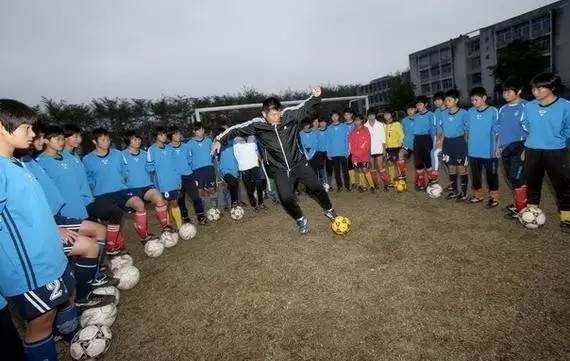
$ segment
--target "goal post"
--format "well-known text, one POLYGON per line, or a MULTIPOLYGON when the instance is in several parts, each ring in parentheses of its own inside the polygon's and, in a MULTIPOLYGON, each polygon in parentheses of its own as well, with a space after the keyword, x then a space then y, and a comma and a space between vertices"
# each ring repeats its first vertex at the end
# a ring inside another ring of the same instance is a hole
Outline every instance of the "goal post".
MULTIPOLYGON (((261 103, 251 103, 249 104, 244 104, 224 106, 198 108, 194 109, 194 113, 192 119, 192 123, 202 121, 201 115, 205 113, 214 112, 231 111, 235 110, 252 109, 256 108, 261 109, 262 105, 261 103)), ((366 112, 369 108, 369 100, 367 95, 356 95, 354 96, 324 98, 320 101, 323 103, 338 102, 348 102, 349 108, 355 102, 363 107, 366 112)), ((285 106, 296 105, 305 101, 305 99, 301 100, 285 101, 280 103, 285 106)))

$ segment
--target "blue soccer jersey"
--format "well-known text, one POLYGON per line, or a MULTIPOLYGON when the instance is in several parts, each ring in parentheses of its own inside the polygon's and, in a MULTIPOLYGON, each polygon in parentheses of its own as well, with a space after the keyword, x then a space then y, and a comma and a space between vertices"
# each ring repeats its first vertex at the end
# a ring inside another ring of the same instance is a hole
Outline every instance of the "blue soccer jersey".
POLYGON ((524 109, 527 103, 525 100, 515 104, 506 104, 500 108, 495 132, 498 136, 499 144, 500 148, 505 148, 512 143, 526 140, 527 134, 523 128, 524 109))
POLYGON ((403 147, 409 150, 413 150, 414 136, 413 130, 414 128, 414 119, 416 118, 405 117, 402 121, 402 129, 404 133, 403 147))
POLYGON ((442 117, 447 113, 447 109, 445 108, 437 108, 433 111, 435 120, 434 118, 436 129, 441 123, 443 118, 442 117))
POLYGON ((53 216, 43 190, 33 175, 25 169, 19 161, 0 156, 0 260, 0 293, 5 297, 9 297, 22 294, 40 287, 59 278, 64 272, 68 264, 53 216))
POLYGON ((147 166, 150 171, 154 173, 155 179, 155 184, 161 193, 171 192, 180 188, 181 179, 180 175, 176 169, 176 165, 174 159, 171 148, 164 146, 160 147, 154 143, 147 151, 147 166))
POLYGON ((435 135, 436 131, 436 119, 434 113, 429 111, 422 113, 417 113, 414 118, 413 127, 413 135, 435 135))
POLYGON ((42 152, 37 158, 37 161, 51 179, 57 188, 64 201, 64 205, 61 211, 62 215, 70 218, 85 219, 88 217, 85 201, 88 199, 92 199, 91 192, 84 190, 81 184, 81 180, 77 175, 81 168, 75 163, 75 159, 70 158, 73 156, 54 158, 42 152))
POLYGON ((139 152, 135 154, 131 153, 128 149, 122 151, 126 164, 125 168, 126 176, 126 185, 129 189, 146 187, 152 185, 148 167, 146 160, 147 160, 147 152, 143 150, 139 150, 139 152))
POLYGON ((549 149, 553 150, 566 148, 570 137, 570 102, 563 98, 557 98, 554 102, 546 106, 541 105, 537 100, 528 103, 524 110, 523 126, 528 132, 528 137, 525 142, 526 147, 534 149, 549 149))
POLYGON ((352 127, 344 123, 338 123, 336 124, 331 124, 327 127, 326 134, 327 153, 328 157, 335 157, 337 156, 348 157, 348 136, 352 128, 352 127))
POLYGON ((190 175, 194 172, 191 166, 192 161, 192 157, 190 151, 190 149, 187 143, 182 143, 177 146, 170 144, 166 146, 170 151, 173 157, 174 157, 175 167, 177 171, 180 175, 190 175))
POLYGON ((498 112, 496 108, 488 105, 484 110, 479 110, 474 107, 470 108, 468 112, 468 116, 466 124, 466 131, 469 133, 468 138, 468 156, 476 158, 483 158, 487 159, 496 158, 495 151, 495 131, 498 118, 498 112))
POLYGON ((307 131, 301 129, 300 133, 301 142, 304 152, 309 160, 313 158, 318 149, 318 130, 311 129, 307 131))
POLYGON ((319 128, 316 132, 318 140, 317 142, 318 146, 317 147, 317 151, 321 152, 325 152, 327 151, 326 134, 326 129, 328 128, 319 128))
POLYGON ((44 191, 47 200, 53 215, 61 212, 65 203, 63 197, 55 184, 38 162, 28 155, 21 158, 22 165, 34 176, 44 191))
POLYGON ((126 177, 126 162, 125 158, 121 152, 115 149, 109 149, 105 156, 100 156, 94 151, 86 155, 83 160, 85 167, 88 181, 95 196, 120 191, 126 189, 124 181, 126 177))
POLYGON ((193 138, 187 143, 189 151, 191 158, 191 164, 192 170, 194 170, 208 166, 212 166, 213 165, 211 153, 212 139, 208 137, 205 137, 201 140, 193 138))
POLYGON ((228 142, 222 146, 219 156, 219 170, 222 177, 227 174, 229 174, 235 177, 239 177, 239 169, 237 161, 234 153, 233 146, 232 142, 228 142))
POLYGON ((74 166, 74 169, 76 173, 77 181, 79 184, 81 196, 84 204, 86 206, 94 201, 94 198, 90 187, 88 182, 85 168, 80 158, 77 154, 71 152, 65 149, 60 152, 64 159, 74 166))
POLYGON ((454 138, 462 136, 465 134, 465 125, 468 119, 468 112, 463 109, 459 109, 454 113, 450 113, 449 111, 443 112, 439 116, 439 121, 438 128, 442 133, 444 137, 449 138, 454 138))

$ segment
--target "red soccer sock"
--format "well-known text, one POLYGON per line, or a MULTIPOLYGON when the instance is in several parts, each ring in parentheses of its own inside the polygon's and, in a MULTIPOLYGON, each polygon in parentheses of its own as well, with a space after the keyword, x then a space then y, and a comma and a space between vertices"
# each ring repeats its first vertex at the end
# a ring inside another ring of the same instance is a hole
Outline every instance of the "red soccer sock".
POLYGON ((119 239, 120 235, 120 225, 107 225, 107 230, 105 248, 107 252, 113 251, 119 248, 120 248, 120 243, 119 239))
POLYGON ((165 227, 169 225, 168 208, 166 204, 162 206, 156 206, 155 209, 156 217, 162 227, 165 227))
POLYGON ((136 231, 141 239, 145 239, 148 235, 148 228, 147 215, 146 211, 142 211, 144 212, 136 212, 134 216, 134 226, 136 231))
POLYGON ((433 182, 438 180, 438 172, 431 168, 430 168, 428 169, 427 169, 426 173, 428 180, 429 181, 433 182))
POLYGON ((385 168, 379 171, 381 182, 386 186, 390 184, 389 178, 387 172, 385 168))
POLYGON ((527 187, 528 186, 524 185, 520 187, 515 189, 514 190, 514 208, 515 206, 517 212, 520 213, 527 205, 527 187))
POLYGON ((406 177, 407 175, 407 165, 405 160, 398 160, 397 164, 400 177, 406 177))

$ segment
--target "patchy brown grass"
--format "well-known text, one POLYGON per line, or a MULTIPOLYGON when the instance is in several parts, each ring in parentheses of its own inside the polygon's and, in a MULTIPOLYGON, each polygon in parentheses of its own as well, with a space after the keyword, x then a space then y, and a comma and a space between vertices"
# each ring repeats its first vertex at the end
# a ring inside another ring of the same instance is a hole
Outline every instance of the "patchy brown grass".
MULTIPOLYGON (((249 208, 245 219, 237 223, 226 217, 216 224, 200 229, 196 238, 167 251, 158 259, 145 258, 141 247, 133 241, 129 246, 143 277, 135 289, 122 292, 119 316, 113 328, 114 340, 105 360, 407 360, 570 360, 570 260, 569 238, 558 230, 558 220, 551 195, 544 201, 549 223, 540 231, 529 231, 516 223, 503 220, 500 209, 487 210, 481 205, 458 204, 442 199, 430 200, 422 193, 411 191, 404 193, 357 194, 331 193, 338 212, 353 219, 353 232, 345 237, 334 236, 315 202, 302 196, 302 205, 310 219, 311 233, 306 237, 298 236, 291 220, 278 207, 254 216, 249 208)), ((127 236, 135 238, 130 229, 127 236)))

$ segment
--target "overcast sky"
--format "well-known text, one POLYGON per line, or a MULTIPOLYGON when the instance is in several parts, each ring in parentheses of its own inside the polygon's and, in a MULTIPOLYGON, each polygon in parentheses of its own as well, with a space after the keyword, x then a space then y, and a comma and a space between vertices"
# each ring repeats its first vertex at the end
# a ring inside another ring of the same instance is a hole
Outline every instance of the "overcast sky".
POLYGON ((365 83, 373 79, 408 67, 408 54, 459 35, 553 2, 542 0, 416 0, 412 1, 358 0, 289 0, 285 1, 255 0, 98 0, 94 1, 72 0, 2 0, 0 7, 0 97, 11 97, 33 104, 38 103, 42 96, 74 102, 88 101, 95 97, 156 98, 173 95, 198 96, 239 92, 245 85, 266 92, 278 92, 285 89, 305 89, 313 83, 328 84, 365 83))

